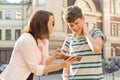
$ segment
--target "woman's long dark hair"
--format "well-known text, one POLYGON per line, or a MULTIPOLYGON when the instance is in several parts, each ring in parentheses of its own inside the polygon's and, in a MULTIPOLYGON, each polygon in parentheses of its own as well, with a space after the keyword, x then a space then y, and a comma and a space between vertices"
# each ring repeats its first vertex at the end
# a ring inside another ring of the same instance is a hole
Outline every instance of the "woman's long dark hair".
POLYGON ((49 33, 47 23, 48 25, 49 18, 50 16, 54 16, 53 13, 52 13, 48 11, 39 10, 37 11, 31 15, 30 19, 27 26, 23 31, 23 32, 27 32, 32 34, 32 36, 36 39, 34 40, 41 39, 49 39, 49 33))

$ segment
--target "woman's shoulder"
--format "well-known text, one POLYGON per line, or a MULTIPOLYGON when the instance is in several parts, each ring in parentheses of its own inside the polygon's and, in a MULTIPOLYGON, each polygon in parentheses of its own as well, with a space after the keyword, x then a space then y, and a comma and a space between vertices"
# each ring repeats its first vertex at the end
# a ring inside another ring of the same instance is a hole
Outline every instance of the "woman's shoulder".
POLYGON ((29 33, 24 33, 20 36, 23 37, 28 37, 29 38, 33 36, 29 33))
POLYGON ((35 40, 33 36, 29 33, 23 33, 17 41, 18 42, 27 44, 25 43, 35 43, 35 40))

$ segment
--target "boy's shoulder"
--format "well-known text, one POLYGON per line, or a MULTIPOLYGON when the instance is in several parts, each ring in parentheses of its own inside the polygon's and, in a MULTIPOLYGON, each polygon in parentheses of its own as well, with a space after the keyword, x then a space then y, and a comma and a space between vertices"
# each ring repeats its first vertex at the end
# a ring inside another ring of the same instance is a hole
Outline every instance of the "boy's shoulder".
POLYGON ((66 35, 66 40, 69 40, 67 41, 71 40, 72 36, 73 38, 73 34, 70 33, 66 35))
POLYGON ((68 33, 66 37, 69 38, 71 38, 75 35, 71 33, 69 33, 69 35, 68 33))
POLYGON ((74 35, 71 33, 70 33, 66 36, 71 37, 74 35))
POLYGON ((89 32, 100 31, 102 31, 100 29, 96 28, 89 30, 89 32))
POLYGON ((90 35, 91 34, 93 34, 97 32, 103 32, 99 29, 97 28, 93 28, 95 29, 89 30, 90 35))

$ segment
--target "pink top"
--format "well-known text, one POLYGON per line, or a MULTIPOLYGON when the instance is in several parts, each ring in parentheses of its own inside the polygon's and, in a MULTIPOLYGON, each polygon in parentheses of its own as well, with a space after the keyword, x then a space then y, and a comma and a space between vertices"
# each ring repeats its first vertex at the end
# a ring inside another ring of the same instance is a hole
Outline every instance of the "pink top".
POLYGON ((48 40, 44 39, 42 40, 38 39, 37 42, 38 40, 38 49, 39 47, 41 54, 42 52, 42 59, 40 60, 40 64, 44 64, 46 60, 48 57, 48 44, 49 46, 48 40))
POLYGON ((12 54, 9 65, 8 66, 3 72, 4 73, 0 74, 0 80, 2 80, 2 78, 6 80, 26 80, 27 78, 30 74, 32 72, 36 75, 42 75, 43 73, 44 68, 45 66, 44 64, 46 60, 48 57, 48 40, 44 39, 45 40, 36 40, 38 41, 38 45, 37 45, 35 40, 32 35, 28 33, 23 33, 25 34, 22 34, 20 38, 19 38, 15 44, 12 54))

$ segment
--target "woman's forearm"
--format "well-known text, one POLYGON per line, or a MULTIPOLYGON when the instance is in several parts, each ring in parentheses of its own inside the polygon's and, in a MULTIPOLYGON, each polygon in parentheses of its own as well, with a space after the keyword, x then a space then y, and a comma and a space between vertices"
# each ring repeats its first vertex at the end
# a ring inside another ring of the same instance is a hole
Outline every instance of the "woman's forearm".
POLYGON ((50 56, 48 59, 47 59, 45 64, 46 66, 51 64, 56 58, 55 55, 50 56))
POLYGON ((62 49, 57 48, 59 49, 56 49, 54 53, 52 53, 54 54, 50 56, 46 61, 46 65, 48 65, 52 63, 56 58, 60 58, 64 55, 66 54, 62 51, 60 50, 62 49))
POLYGON ((64 67, 62 63, 58 64, 56 64, 45 66, 43 73, 44 74, 55 71, 57 71, 63 68, 64 67))

